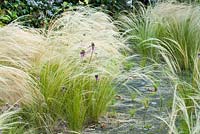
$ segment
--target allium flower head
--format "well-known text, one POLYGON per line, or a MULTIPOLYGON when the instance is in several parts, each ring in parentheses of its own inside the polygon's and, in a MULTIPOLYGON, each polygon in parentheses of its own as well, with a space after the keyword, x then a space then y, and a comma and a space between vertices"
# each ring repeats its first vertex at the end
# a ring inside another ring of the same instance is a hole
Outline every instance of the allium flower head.
POLYGON ((80 56, 83 57, 84 57, 86 52, 84 51, 86 50, 82 50, 80 53, 80 56))
POLYGON ((96 82, 97 81, 99 80, 99 76, 97 75, 95 75, 96 82))

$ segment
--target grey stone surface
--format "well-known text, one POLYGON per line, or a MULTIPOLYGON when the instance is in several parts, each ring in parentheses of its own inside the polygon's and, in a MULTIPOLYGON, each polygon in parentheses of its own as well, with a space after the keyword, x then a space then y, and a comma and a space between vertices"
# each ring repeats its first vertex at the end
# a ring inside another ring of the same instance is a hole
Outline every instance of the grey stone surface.
POLYGON ((147 81, 136 79, 138 80, 133 80, 128 83, 129 86, 133 86, 138 89, 141 93, 141 95, 139 95, 135 98, 132 98, 131 94, 135 94, 137 93, 133 90, 131 91, 124 88, 119 89, 118 94, 118 96, 121 96, 120 99, 116 99, 116 101, 111 107, 110 105, 109 111, 106 116, 102 117, 96 127, 86 132, 83 133, 88 134, 167 134, 167 130, 168 130, 167 126, 162 121, 155 117, 156 116, 168 117, 168 111, 170 111, 169 106, 170 100, 172 100, 172 96, 173 96, 172 90, 168 81, 163 78, 160 82, 157 92, 152 92, 148 91, 148 88, 154 88, 149 86, 152 84, 147 81), (146 102, 148 103, 148 107, 146 109, 144 105, 145 101, 146 102))

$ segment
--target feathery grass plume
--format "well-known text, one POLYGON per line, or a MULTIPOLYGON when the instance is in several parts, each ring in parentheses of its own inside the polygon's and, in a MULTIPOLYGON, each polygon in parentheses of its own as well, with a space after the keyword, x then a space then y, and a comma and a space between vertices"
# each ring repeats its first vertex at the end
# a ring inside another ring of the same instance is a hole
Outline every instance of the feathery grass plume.
POLYGON ((179 3, 184 3, 192 5, 196 5, 199 4, 200 1, 198 0, 158 0, 158 2, 165 2, 174 3, 181 4, 179 3))
POLYGON ((91 66, 95 64, 95 68, 103 69, 113 75, 118 71, 118 64, 122 56, 118 49, 124 49, 124 44, 119 38, 119 34, 118 29, 113 25, 112 21, 108 15, 104 13, 88 7, 82 8, 84 7, 79 7, 74 10, 70 10, 64 13, 62 17, 56 20, 50 25, 47 36, 49 41, 50 41, 50 45, 57 46, 61 50, 64 55, 68 54, 67 55, 75 58, 80 59, 78 54, 83 50, 86 52, 83 60, 90 59, 91 55, 90 52, 94 51, 92 58, 91 66), (95 49, 92 51, 92 43, 96 44, 95 45, 95 49), (62 45, 67 48, 63 50, 62 45))
POLYGON ((12 103, 12 104, 18 101, 21 103, 30 103, 34 99, 33 95, 39 95, 36 97, 40 97, 38 91, 35 87, 34 83, 31 77, 26 73, 21 70, 12 67, 4 66, 0 65, 0 92, 1 92, 0 96, 0 100, 1 100, 7 103, 12 103))
POLYGON ((0 52, 0 62, 1 64, 25 69, 29 68, 35 63, 39 62, 40 59, 43 54, 44 54, 45 50, 45 45, 43 36, 36 30, 25 28, 24 27, 17 24, 14 24, 12 23, 8 25, 1 28, 0 29, 0 45, 1 43, 0 52))

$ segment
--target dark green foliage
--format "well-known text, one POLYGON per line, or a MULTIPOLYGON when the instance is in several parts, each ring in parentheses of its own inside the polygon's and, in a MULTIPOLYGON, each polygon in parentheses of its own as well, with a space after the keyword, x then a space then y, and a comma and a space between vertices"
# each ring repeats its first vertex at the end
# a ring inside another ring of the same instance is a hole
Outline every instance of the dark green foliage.
POLYGON ((25 21, 25 25, 38 28, 38 27, 42 27, 48 24, 48 23, 53 16, 58 14, 62 12, 66 9, 73 5, 79 4, 78 3, 78 1, 70 0, 36 0, 4 0, 0 5, 0 25, 7 24, 11 22, 19 17, 21 17, 20 20, 25 21))
POLYGON ((129 3, 128 5, 128 1, 130 0, 88 0, 88 4, 91 4, 95 6, 102 6, 104 9, 109 10, 111 15, 113 15, 123 10, 125 10, 130 9, 130 8, 132 4, 133 3, 129 3))
POLYGON ((59 14, 63 12, 67 9, 72 6, 75 6, 80 4, 84 4, 84 5, 88 4, 95 7, 100 6, 104 9, 112 11, 109 13, 112 15, 122 10, 123 9, 127 9, 128 5, 127 4, 127 0, 2 0, 4 1, 0 1, 0 26, 2 26, 11 22, 20 17, 20 22, 22 22, 23 21, 26 26, 29 26, 38 28, 46 26, 48 26, 49 21, 54 17, 59 14))

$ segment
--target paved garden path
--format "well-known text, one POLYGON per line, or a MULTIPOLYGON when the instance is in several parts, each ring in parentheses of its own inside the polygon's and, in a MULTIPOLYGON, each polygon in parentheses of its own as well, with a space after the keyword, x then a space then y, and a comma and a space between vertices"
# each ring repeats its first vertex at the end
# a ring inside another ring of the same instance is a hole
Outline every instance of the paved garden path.
POLYGON ((128 82, 128 86, 137 88, 140 91, 141 95, 138 95, 136 91, 122 87, 118 90, 116 95, 114 105, 110 106, 109 111, 106 116, 102 117, 97 125, 92 125, 85 130, 84 134, 167 134, 167 125, 155 116, 167 117, 172 103, 172 99, 173 93, 169 83, 167 79, 161 78, 157 91, 156 92, 149 82, 141 79, 131 80, 128 82))

